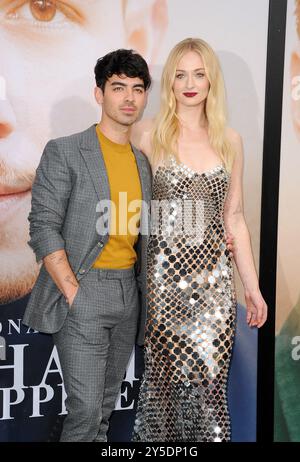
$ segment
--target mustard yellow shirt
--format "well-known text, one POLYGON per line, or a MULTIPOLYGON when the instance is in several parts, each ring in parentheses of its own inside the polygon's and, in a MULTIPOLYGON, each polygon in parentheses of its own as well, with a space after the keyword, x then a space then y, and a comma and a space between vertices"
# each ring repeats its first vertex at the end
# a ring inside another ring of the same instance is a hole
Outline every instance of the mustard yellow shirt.
POLYGON ((112 269, 124 269, 132 267, 136 261, 137 257, 134 246, 138 238, 142 195, 139 174, 134 154, 129 143, 124 145, 117 144, 106 137, 97 124, 96 131, 101 147, 106 167, 110 187, 111 213, 109 239, 102 252, 94 262, 93 268, 112 269))

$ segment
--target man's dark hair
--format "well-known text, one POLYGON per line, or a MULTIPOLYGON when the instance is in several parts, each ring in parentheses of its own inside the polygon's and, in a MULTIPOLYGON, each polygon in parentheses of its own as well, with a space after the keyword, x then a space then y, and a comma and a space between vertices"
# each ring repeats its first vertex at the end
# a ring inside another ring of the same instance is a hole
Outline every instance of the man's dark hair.
POLYGON ((94 68, 96 84, 104 93, 105 84, 110 77, 115 74, 119 76, 124 75, 131 78, 138 77, 143 81, 145 90, 149 88, 151 84, 151 78, 147 64, 142 56, 132 50, 120 49, 107 54, 103 57, 98 59, 95 68, 94 68))

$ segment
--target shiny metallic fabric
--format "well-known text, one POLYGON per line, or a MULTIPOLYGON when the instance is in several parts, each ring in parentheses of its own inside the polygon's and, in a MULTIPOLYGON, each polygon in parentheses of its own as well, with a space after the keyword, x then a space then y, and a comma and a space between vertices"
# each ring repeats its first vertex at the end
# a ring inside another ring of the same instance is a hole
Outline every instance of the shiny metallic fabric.
POLYGON ((133 441, 217 442, 230 440, 230 420, 227 404, 227 381, 235 329, 236 305, 232 263, 226 245, 223 215, 224 204, 229 185, 230 176, 222 165, 201 174, 172 158, 168 166, 160 166, 154 175, 153 198, 157 202, 152 211, 154 221, 148 249, 148 313, 145 342, 145 371, 140 391, 133 437, 133 441))

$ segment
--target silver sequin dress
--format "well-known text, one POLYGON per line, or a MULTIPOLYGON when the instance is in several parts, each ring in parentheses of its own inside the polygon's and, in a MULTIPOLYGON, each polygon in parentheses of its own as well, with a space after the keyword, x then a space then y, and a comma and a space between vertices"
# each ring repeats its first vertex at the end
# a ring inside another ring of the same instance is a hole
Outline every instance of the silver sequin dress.
POLYGON ((169 165, 159 167, 153 179, 153 205, 152 213, 155 217, 148 248, 148 316, 145 339, 145 369, 139 396, 133 437, 133 441, 156 442, 214 442, 230 440, 230 420, 227 402, 227 382, 235 330, 236 304, 232 262, 227 249, 223 216, 224 204, 229 185, 230 176, 222 165, 201 174, 172 158, 169 165))

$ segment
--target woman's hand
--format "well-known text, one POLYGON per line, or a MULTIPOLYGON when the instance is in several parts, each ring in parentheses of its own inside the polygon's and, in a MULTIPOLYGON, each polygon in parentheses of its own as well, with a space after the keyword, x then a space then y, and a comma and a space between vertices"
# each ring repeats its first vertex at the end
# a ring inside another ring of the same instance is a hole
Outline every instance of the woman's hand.
POLYGON ((229 252, 230 257, 233 257, 234 253, 234 239, 233 237, 229 232, 226 237, 226 245, 227 249, 230 253, 229 252))
POLYGON ((262 295, 259 289, 252 292, 245 292, 245 296, 247 313, 247 322, 250 327, 256 326, 259 328, 263 326, 267 319, 267 314, 268 308, 262 295))

